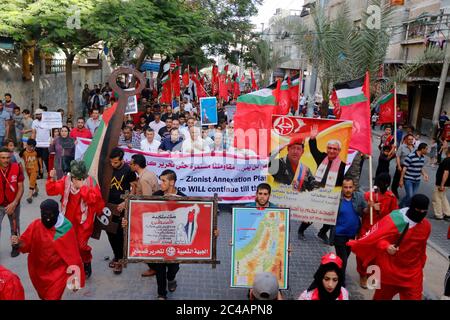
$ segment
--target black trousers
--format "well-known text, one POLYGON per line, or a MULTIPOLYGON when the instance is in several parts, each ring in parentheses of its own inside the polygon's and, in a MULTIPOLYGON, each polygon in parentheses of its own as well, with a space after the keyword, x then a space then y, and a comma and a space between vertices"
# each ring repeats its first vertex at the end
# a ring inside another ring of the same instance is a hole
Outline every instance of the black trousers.
MULTIPOLYGON (((299 228, 298 232, 300 233, 304 233, 308 227, 309 228, 312 224, 312 222, 302 222, 299 228)), ((327 224, 324 224, 320 230, 319 233, 321 234, 325 234, 330 230, 332 226, 327 224)))
POLYGON ((178 263, 164 264, 166 263, 148 263, 148 266, 152 269, 156 271, 157 291, 159 296, 167 296, 167 281, 171 281, 175 280, 176 275, 180 268, 178 263))
POLYGON ((392 178, 391 190, 398 199, 399 197, 398 191, 400 179, 401 177, 401 171, 399 171, 396 167, 396 170, 393 179, 392 178))
POLYGON ((118 216, 114 215, 112 217, 112 222, 118 223, 119 225, 118 229, 116 234, 111 233, 107 232, 108 239, 112 248, 114 256, 114 260, 119 261, 117 260, 123 259, 124 249, 124 236, 123 229, 121 225, 122 218, 118 216))
POLYGON ((345 286, 345 275, 348 257, 350 256, 351 252, 351 248, 345 244, 349 241, 355 238, 353 237, 335 235, 334 238, 334 244, 337 257, 338 256, 342 259, 343 263, 342 273, 343 275, 342 284, 344 288, 345 286))
MULTIPOLYGON (((49 168, 49 150, 48 148, 44 148, 38 147, 40 148, 36 148, 36 153, 37 151, 38 158, 42 158, 43 163, 45 166, 48 174, 52 168, 49 168)), ((44 173, 44 168, 40 168, 40 171, 43 175, 44 173)))

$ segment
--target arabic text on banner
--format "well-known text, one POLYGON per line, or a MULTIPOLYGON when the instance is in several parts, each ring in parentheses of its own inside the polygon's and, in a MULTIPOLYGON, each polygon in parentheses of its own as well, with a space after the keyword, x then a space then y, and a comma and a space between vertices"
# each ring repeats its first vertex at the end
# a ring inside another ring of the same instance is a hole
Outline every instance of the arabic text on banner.
MULTIPOLYGON (((253 156, 249 157, 239 156, 232 154, 225 153, 215 154, 158 154, 146 153, 139 150, 123 148, 125 153, 124 159, 128 164, 134 154, 140 154, 144 155, 147 161, 147 170, 152 171, 158 176, 166 169, 171 169, 175 171, 177 175, 177 188, 188 196, 203 197, 210 197, 217 193, 221 203, 241 203, 254 201, 257 186, 261 183, 266 181, 267 175, 267 159, 262 159, 253 156)), ((81 159, 85 151, 90 143, 90 139, 77 138, 75 159, 81 159)))

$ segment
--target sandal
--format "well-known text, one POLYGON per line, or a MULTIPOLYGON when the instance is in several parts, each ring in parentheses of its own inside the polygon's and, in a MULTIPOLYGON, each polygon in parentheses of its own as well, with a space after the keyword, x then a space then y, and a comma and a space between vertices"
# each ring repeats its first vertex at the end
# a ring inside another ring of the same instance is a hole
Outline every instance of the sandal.
POLYGON ((118 261, 114 259, 109 263, 109 268, 115 268, 115 263, 118 261))
POLYGON ((117 275, 122 273, 122 269, 123 269, 122 263, 118 262, 117 261, 114 265, 114 269, 113 270, 114 274, 118 274, 117 275))

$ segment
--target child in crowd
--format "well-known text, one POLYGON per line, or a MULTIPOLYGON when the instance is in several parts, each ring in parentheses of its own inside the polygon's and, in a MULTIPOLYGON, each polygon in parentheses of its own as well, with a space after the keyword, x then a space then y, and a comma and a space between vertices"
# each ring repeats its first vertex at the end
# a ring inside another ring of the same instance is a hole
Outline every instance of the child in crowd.
POLYGON ((20 155, 24 161, 25 165, 25 170, 29 178, 29 192, 27 200, 28 203, 32 203, 33 200, 32 197, 37 197, 38 193, 38 188, 36 182, 39 170, 38 159, 37 153, 35 149, 36 145, 36 140, 29 138, 27 144, 26 149, 23 150, 20 155))
POLYGON ((11 163, 19 163, 20 166, 20 164, 14 152, 15 147, 14 142, 12 139, 5 139, 4 144, 5 147, 7 147, 11 154, 11 163))
POLYGON ((396 154, 395 153, 395 148, 390 147, 392 146, 385 146, 387 145, 383 146, 379 156, 378 165, 376 171, 376 175, 374 176, 378 176, 379 174, 384 172, 389 174, 389 169, 390 161, 395 158, 396 154))

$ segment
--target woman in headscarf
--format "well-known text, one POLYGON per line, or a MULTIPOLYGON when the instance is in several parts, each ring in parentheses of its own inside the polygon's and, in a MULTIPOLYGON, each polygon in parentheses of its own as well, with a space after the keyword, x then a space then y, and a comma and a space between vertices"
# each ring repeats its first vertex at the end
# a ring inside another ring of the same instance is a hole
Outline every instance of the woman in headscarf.
POLYGON ((314 276, 314 280, 310 287, 300 295, 299 300, 349 300, 349 295, 347 290, 342 285, 342 260, 334 253, 328 253, 322 257, 320 265, 314 276))
POLYGON ((54 152, 55 154, 54 167, 56 171, 57 175, 57 179, 61 179, 66 173, 70 171, 70 161, 74 160, 75 152, 75 142, 73 138, 69 137, 69 129, 67 126, 63 126, 60 131, 60 136, 53 140, 53 143, 51 144, 49 149, 50 153, 54 152))

